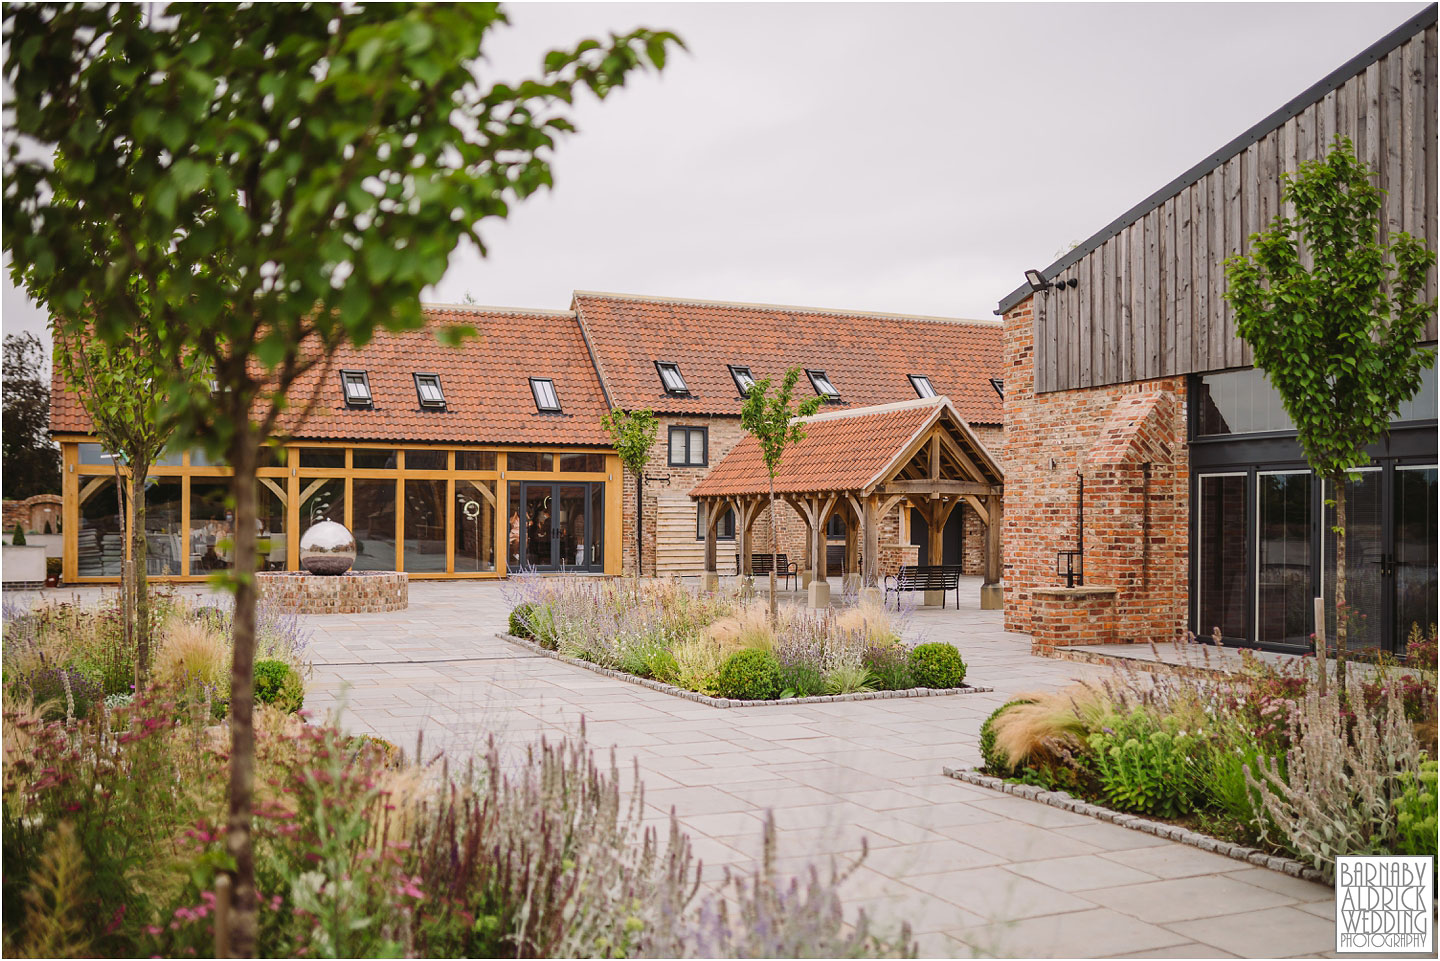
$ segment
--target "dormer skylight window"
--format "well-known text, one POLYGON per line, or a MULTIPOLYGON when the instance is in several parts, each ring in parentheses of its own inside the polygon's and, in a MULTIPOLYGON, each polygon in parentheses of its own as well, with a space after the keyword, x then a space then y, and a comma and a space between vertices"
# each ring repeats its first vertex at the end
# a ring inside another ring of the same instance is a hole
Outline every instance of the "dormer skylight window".
POLYGON ((360 370, 342 370, 341 374, 345 401, 349 407, 370 407, 374 405, 367 372, 360 370))
POLYGON ((840 400, 840 394, 831 383, 825 371, 821 370, 806 370, 816 393, 831 402, 840 400))
POLYGON ((547 378, 530 378, 530 384, 537 408, 540 412, 561 412, 561 406, 552 380, 547 378))
POLYGON ((673 395, 684 395, 689 393, 687 384, 681 374, 677 363, 656 361, 655 365, 666 392, 673 395))
POLYGON ((755 383, 755 379, 749 367, 730 365, 729 368, 741 397, 746 397, 755 383))
POLYGON ((419 402, 422 408, 443 409, 447 406, 438 374, 430 373, 415 373, 414 378, 419 402))
POLYGON ((1002 378, 995 378, 991 377, 989 381, 992 387, 1001 398, 1002 400, 1004 397, 1004 384, 1002 378))
POLYGON ((931 398, 937 395, 927 376, 910 374, 909 379, 918 396, 922 398, 931 398))

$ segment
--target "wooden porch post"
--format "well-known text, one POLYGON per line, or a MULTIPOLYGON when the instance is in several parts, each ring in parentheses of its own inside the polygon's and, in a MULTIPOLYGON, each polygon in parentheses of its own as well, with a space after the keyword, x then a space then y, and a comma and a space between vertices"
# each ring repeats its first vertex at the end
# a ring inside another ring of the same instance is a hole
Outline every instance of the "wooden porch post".
POLYGON ((860 561, 860 540, 863 523, 863 509, 855 497, 846 497, 851 509, 847 512, 844 551, 844 562, 842 566, 842 588, 847 590, 852 588, 858 591, 860 584, 859 574, 861 566, 860 561))
POLYGON ((717 532, 719 518, 724 512, 723 501, 707 499, 703 501, 706 511, 706 524, 704 569, 701 588, 705 591, 712 591, 718 588, 719 581, 718 572, 718 555, 717 532))
POLYGON ((738 518, 742 527, 739 540, 740 561, 738 571, 744 577, 753 577, 752 559, 753 547, 753 524, 758 515, 758 501, 753 496, 737 500, 738 518))
POLYGON ((878 591, 879 583, 879 538, 880 512, 879 495, 872 494, 864 498, 863 507, 864 515, 862 524, 863 548, 861 570, 862 598, 865 590, 873 589, 878 591))
POLYGON ((1001 542, 1003 519, 1003 503, 1001 495, 995 494, 986 498, 987 514, 981 518, 986 520, 986 545, 984 581, 981 590, 981 609, 986 610, 1003 610, 1003 600, 1001 542))

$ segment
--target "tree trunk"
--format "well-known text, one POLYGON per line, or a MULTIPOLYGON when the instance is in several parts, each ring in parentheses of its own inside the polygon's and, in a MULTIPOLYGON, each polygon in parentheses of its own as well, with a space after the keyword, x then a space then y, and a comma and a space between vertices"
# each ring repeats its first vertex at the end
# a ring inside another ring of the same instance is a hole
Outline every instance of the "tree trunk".
POLYGON ((1346 491, 1347 477, 1342 475, 1334 479, 1336 518, 1336 558, 1335 607, 1337 616, 1335 636, 1336 644, 1336 675, 1337 693, 1343 706, 1347 697, 1346 678, 1346 658, 1348 626, 1348 612, 1346 606, 1346 491))
POLYGON ((778 606, 776 593, 777 585, 777 579, 776 568, 778 560, 778 519, 775 506, 774 476, 772 472, 769 481, 769 506, 771 534, 771 558, 769 579, 770 595, 770 618, 772 625, 778 624, 778 606))
POLYGON ((137 693, 145 686, 150 664, 150 609, 148 593, 148 542, 146 528, 145 486, 148 479, 149 462, 141 460, 131 462, 131 490, 133 523, 131 532, 132 600, 134 613, 135 687, 137 693))
POLYGON ((256 594, 256 472, 258 453, 247 411, 235 414, 237 431, 229 457, 234 473, 232 490, 235 502, 234 561, 232 574, 235 586, 230 712, 231 745, 227 848, 235 862, 231 924, 231 949, 237 957, 252 957, 256 949, 257 915, 252 836, 252 804, 254 769, 253 678, 256 594))
MULTIPOLYGON (((122 548, 121 559, 119 602, 123 649, 127 651, 134 650, 135 632, 134 628, 135 614, 133 599, 133 568, 129 551, 122 548)), ((128 546, 133 538, 134 523, 132 510, 127 505, 131 504, 131 491, 127 476, 122 473, 118 459, 112 459, 112 466, 115 472, 117 504, 122 533, 122 544, 128 546)), ((138 675, 135 682, 138 691, 138 675)))

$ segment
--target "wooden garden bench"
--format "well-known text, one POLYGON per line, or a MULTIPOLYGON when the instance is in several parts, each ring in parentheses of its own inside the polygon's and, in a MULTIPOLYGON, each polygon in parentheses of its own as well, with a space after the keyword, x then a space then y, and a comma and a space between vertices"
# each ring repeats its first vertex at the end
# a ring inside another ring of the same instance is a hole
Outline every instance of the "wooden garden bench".
POLYGON ((961 565, 908 565, 900 567, 898 574, 886 576, 884 591, 887 598, 889 593, 894 592, 898 595, 901 592, 920 592, 938 591, 942 592, 942 609, 946 602, 945 592, 955 590, 957 599, 957 610, 959 605, 959 580, 962 573, 961 565))

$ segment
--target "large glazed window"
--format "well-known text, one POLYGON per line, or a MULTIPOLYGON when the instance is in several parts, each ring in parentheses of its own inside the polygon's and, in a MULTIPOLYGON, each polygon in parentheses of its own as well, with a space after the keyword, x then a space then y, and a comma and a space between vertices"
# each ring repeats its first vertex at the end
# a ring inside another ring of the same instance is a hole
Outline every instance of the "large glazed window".
POLYGON ((353 532, 357 540, 358 551, 354 570, 396 570, 396 483, 392 480, 371 480, 358 478, 353 481, 353 532))
POLYGON ((1394 483, 1394 563, 1396 586, 1395 650, 1404 650, 1412 629, 1416 626, 1425 634, 1440 616, 1437 606, 1437 567, 1440 563, 1440 553, 1437 549, 1437 532, 1440 528, 1440 518, 1437 514, 1437 501, 1440 497, 1440 486, 1437 482, 1437 467, 1431 466, 1397 466, 1394 483))
POLYGON ((1209 636, 1218 626, 1223 637, 1229 639, 1244 639, 1246 632, 1246 582, 1248 574, 1246 559, 1246 499, 1247 475, 1243 473, 1203 475, 1199 478, 1199 504, 1197 558, 1198 580, 1197 627, 1199 633, 1209 636))
POLYGON ((453 507, 454 545, 454 570, 458 573, 484 572, 496 570, 496 481, 490 480, 456 479, 455 484, 455 501, 453 507))
POLYGON ((1308 471, 1260 473, 1258 479, 1257 574, 1257 639, 1262 643, 1306 645, 1313 629, 1312 578, 1312 476, 1308 471))
MULTIPOLYGON (((1382 491, 1383 473, 1378 467, 1358 471, 1353 480, 1346 482, 1346 607, 1348 612, 1347 649, 1375 648, 1381 645, 1384 590, 1382 579, 1384 572, 1382 491)), ((1326 504, 1324 526, 1324 595, 1327 607, 1327 638, 1332 645, 1336 636, 1336 599, 1337 563, 1336 510, 1332 504, 1326 504)), ((1325 494, 1327 500, 1333 499, 1333 489, 1327 484, 1325 494)))
POLYGON ((182 513, 182 479, 177 477, 151 478, 147 481, 145 496, 146 510, 145 527, 147 535, 147 575, 172 576, 181 574, 183 544, 182 513))
POLYGON ((78 556, 77 573, 79 577, 116 577, 120 575, 124 556, 123 526, 115 479, 111 477, 83 477, 80 485, 79 528, 77 535, 78 556))
POLYGON ((405 571, 413 573, 427 573, 446 572, 446 535, 447 481, 440 479, 407 479, 404 483, 404 557, 405 571))
POLYGON ((1294 430, 1294 425, 1284 410, 1279 393, 1258 368, 1207 375, 1197 378, 1196 403, 1197 413, 1196 430, 1197 436, 1213 436, 1294 430))

